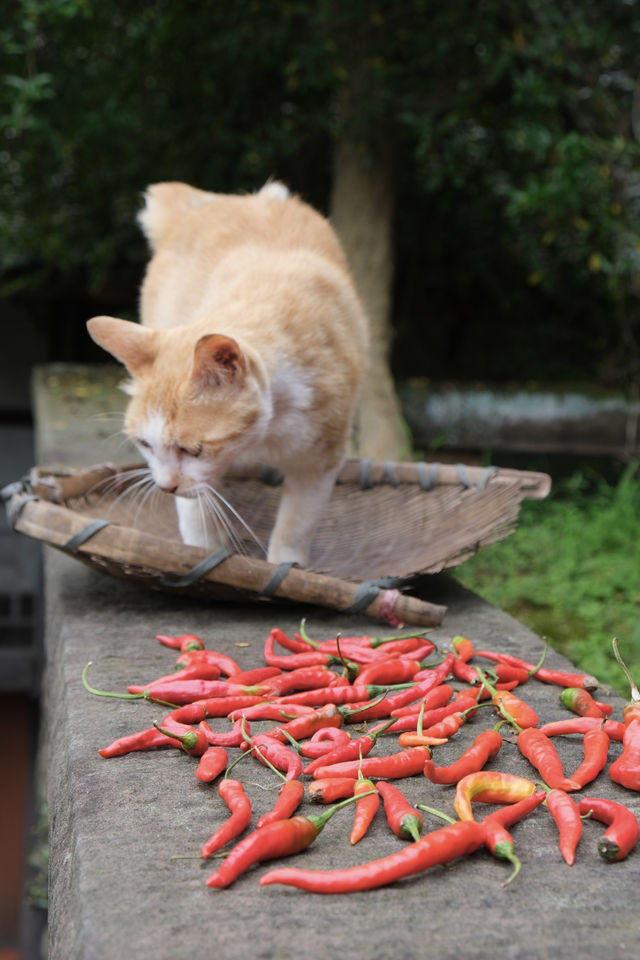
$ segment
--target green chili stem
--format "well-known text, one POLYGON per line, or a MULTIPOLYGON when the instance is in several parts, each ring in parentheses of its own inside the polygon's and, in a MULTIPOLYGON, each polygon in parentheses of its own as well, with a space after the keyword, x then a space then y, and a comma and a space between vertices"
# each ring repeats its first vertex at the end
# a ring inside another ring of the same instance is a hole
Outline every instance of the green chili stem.
POLYGON ((311 821, 318 830, 321 830, 329 819, 341 808, 362 798, 378 792, 374 789, 345 799, 337 803, 330 807, 322 813, 318 815, 307 815, 307 819, 311 821))
POLYGON ((300 625, 299 632, 303 640, 315 649, 319 649, 319 643, 311 638, 306 631, 306 619, 302 618, 300 625))
POLYGON ((160 732, 166 736, 179 741, 185 749, 189 750, 196 746, 199 737, 195 731, 191 731, 184 734, 179 734, 175 732, 172 732, 160 726, 159 721, 153 721, 153 726, 160 732))
POLYGON ((99 690, 91 686, 86 679, 88 668, 93 664, 90 660, 83 669, 82 674, 82 681, 86 690, 94 695, 99 696, 128 700, 137 700, 144 699, 172 709, 177 709, 178 705, 151 697, 146 691, 138 694, 116 692, 99 690))
POLYGON ((615 636, 612 640, 612 645, 615 657, 619 665, 623 671, 630 687, 631 694, 631 698, 634 702, 640 700, 640 691, 632 677, 628 668, 621 656, 618 650, 618 641, 615 636))
POLYGON ((421 804, 417 804, 417 808, 425 811, 447 822, 452 823, 458 822, 456 820, 443 812, 437 809, 427 805, 421 804))
POLYGON ((529 673, 529 677, 535 676, 536 672, 541 668, 546 657, 548 649, 548 642, 545 638, 541 638, 544 646, 542 655, 538 662, 535 666, 529 673))

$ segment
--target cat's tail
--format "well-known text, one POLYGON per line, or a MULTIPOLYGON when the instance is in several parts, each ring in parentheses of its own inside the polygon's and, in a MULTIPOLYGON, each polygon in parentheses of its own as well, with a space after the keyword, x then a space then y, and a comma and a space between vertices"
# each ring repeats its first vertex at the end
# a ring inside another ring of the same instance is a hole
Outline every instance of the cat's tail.
POLYGON ((181 213, 210 201, 216 195, 179 182, 165 182, 154 184, 148 187, 144 194, 144 205, 138 214, 137 220, 152 249, 156 249, 181 213))

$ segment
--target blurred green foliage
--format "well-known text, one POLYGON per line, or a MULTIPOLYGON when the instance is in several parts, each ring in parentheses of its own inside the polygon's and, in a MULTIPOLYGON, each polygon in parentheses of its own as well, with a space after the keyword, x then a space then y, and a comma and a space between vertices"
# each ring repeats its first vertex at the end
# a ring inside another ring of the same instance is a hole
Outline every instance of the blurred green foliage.
POLYGON ((361 146, 365 159, 382 149, 394 151, 397 206, 394 365, 400 375, 598 378, 627 384, 638 375, 639 147, 633 121, 640 62, 640 19, 637 0, 452 0, 446 5, 430 1, 240 0, 185 5, 166 0, 15 0, 0 29, 0 229, 1 291, 6 295, 70 279, 97 292, 113 283, 132 291, 146 253, 133 219, 146 183, 175 178, 218 190, 253 189, 272 174, 287 180, 309 200, 326 210, 331 186, 333 144, 346 134, 361 146))

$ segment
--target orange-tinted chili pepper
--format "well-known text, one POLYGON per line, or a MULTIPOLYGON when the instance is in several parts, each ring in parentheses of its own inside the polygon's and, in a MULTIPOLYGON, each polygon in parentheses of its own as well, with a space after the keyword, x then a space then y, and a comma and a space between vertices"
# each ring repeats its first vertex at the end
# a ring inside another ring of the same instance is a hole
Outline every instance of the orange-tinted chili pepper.
POLYGON ((601 728, 605 730, 611 739, 617 741, 622 741, 624 735, 625 727, 623 723, 613 720, 607 720, 603 722, 601 718, 581 717, 574 717, 569 719, 549 722, 542 725, 538 728, 548 736, 565 735, 574 733, 583 734, 589 730, 601 728))
POLYGON ((580 784, 569 778, 565 777, 560 757, 551 739, 539 729, 534 727, 527 727, 518 734, 517 745, 520 752, 535 768, 549 787, 561 790, 571 790, 580 789, 580 784))
POLYGON ((585 732, 583 740, 584 759, 572 775, 570 779, 582 788, 594 780, 607 764, 610 738, 603 729, 600 728, 585 732))
POLYGON ((447 766, 436 767, 432 759, 427 759, 424 766, 424 774, 431 782, 439 784, 454 784, 468 774, 482 770, 489 760, 495 758, 500 750, 503 742, 500 733, 494 729, 484 731, 477 735, 471 747, 467 748, 456 761, 447 766))
POLYGON ((400 734, 398 738, 399 745, 406 747, 418 746, 422 745, 426 746, 435 745, 444 742, 458 731, 476 711, 477 706, 473 700, 473 706, 468 708, 449 713, 439 722, 432 725, 425 729, 423 727, 423 717, 419 715, 417 719, 417 727, 415 731, 408 731, 400 734))
POLYGON ((309 800, 313 802, 324 803, 333 803, 338 800, 349 797, 353 795, 357 779, 353 777, 332 777, 328 778, 317 779, 308 785, 307 792, 309 800))
POLYGON ((229 809, 230 815, 227 819, 202 846, 201 852, 202 858, 207 858, 239 835, 249 825, 252 813, 251 804, 243 785, 240 781, 225 777, 220 783, 218 789, 219 794, 229 809))
POLYGON ((602 703, 595 700, 590 692, 580 687, 567 687, 560 693, 560 700, 562 704, 574 713, 580 716, 587 717, 601 717, 610 716, 613 710, 612 705, 602 703))
POLYGON ((307 765, 302 772, 306 774, 314 774, 318 768, 333 764, 366 757, 370 753, 378 738, 394 721, 391 719, 355 739, 350 739, 342 744, 336 746, 331 750, 307 765))
POLYGON ((220 746, 210 746, 202 754, 195 772, 195 776, 200 782, 209 783, 216 779, 218 775, 224 771, 228 764, 228 755, 226 750, 220 746))
POLYGON ((389 856, 360 865, 340 870, 321 871, 290 868, 280 868, 270 871, 261 878, 260 885, 279 883, 318 893, 331 894, 347 893, 373 889, 415 875, 437 865, 445 864, 472 853, 483 844, 485 833, 482 825, 472 820, 450 824, 425 835, 418 841, 389 856))
MULTIPOLYGON (((394 779, 422 773, 428 749, 426 746, 418 746, 382 757, 370 757, 363 758, 361 766, 363 776, 368 778, 377 777, 389 779, 394 779)), ((356 760, 320 766, 315 770, 313 775, 315 779, 323 779, 335 777, 358 777, 360 762, 356 760)))
POLYGON ((358 778, 355 782, 353 795, 357 797, 354 819, 349 841, 352 845, 360 841, 366 833, 379 807, 380 795, 372 780, 365 778, 358 778))
POLYGON ((456 786, 456 792, 454 800, 454 809, 461 820, 473 820, 473 814, 471 804, 472 800, 485 803, 515 803, 526 798, 535 791, 535 784, 528 779, 507 773, 483 770, 469 774, 461 779, 456 786))
POLYGON ((579 811, 582 816, 590 815, 595 819, 608 825, 607 829, 598 842, 598 853, 605 861, 616 862, 625 858, 637 844, 640 834, 638 820, 635 814, 623 804, 609 799, 581 797, 578 804, 579 811))
POLYGON ((579 809, 577 805, 566 791, 558 789, 552 789, 547 795, 546 804, 557 826, 559 833, 559 849, 565 861, 570 865, 574 864, 576 848, 582 834, 582 821, 579 809))
POLYGON ((196 650, 204 649, 204 643, 198 636, 191 634, 185 634, 175 637, 170 635, 158 634, 155 638, 162 644, 171 648, 179 650, 184 653, 196 650))
POLYGON ((383 799, 385 812, 388 824, 396 835, 402 839, 411 839, 415 841, 419 840, 423 824, 423 818, 421 813, 409 804, 403 793, 393 784, 382 780, 377 783, 377 788, 383 799))
POLYGON ((539 718, 536 712, 522 700, 507 690, 498 690, 483 677, 482 684, 489 690, 494 707, 503 718, 520 728, 534 727, 538 725, 539 718))
POLYGON ((217 871, 207 879, 207 886, 218 888, 226 888, 253 865, 268 859, 293 855, 308 847, 316 838, 326 823, 340 808, 353 801, 353 797, 334 805, 319 815, 299 816, 274 822, 254 831, 233 847, 226 859, 222 862, 217 871))
MULTIPOLYGON (((424 731, 438 724, 452 714, 463 713, 468 709, 476 706, 475 697, 470 692, 466 691, 444 706, 426 710, 422 716, 422 724, 424 731)), ((422 708, 394 718, 394 722, 389 732, 415 731, 422 708)), ((471 718, 471 713, 467 715, 467 719, 471 718)))
POLYGON ((285 779, 279 791, 277 800, 274 806, 270 811, 259 818, 256 824, 256 829, 260 829, 269 823, 289 818, 293 815, 300 805, 304 797, 305 790, 304 785, 300 780, 294 779, 285 779))

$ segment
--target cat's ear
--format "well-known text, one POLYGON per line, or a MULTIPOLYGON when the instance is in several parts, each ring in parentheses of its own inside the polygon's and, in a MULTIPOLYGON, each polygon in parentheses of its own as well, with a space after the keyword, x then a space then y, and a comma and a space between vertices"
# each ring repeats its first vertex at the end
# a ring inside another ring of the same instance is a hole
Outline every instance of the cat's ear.
POLYGON ((100 316, 87 321, 87 329, 93 340, 125 365, 131 374, 135 376, 142 368, 151 364, 155 358, 157 351, 157 338, 156 331, 133 322, 106 316, 100 316))
POLYGON ((237 341, 231 337, 220 334, 211 334, 201 337, 196 343, 194 353, 194 360, 191 378, 192 385, 199 389, 209 386, 218 386, 225 383, 234 383, 239 384, 245 377, 247 366, 245 357, 237 341))

